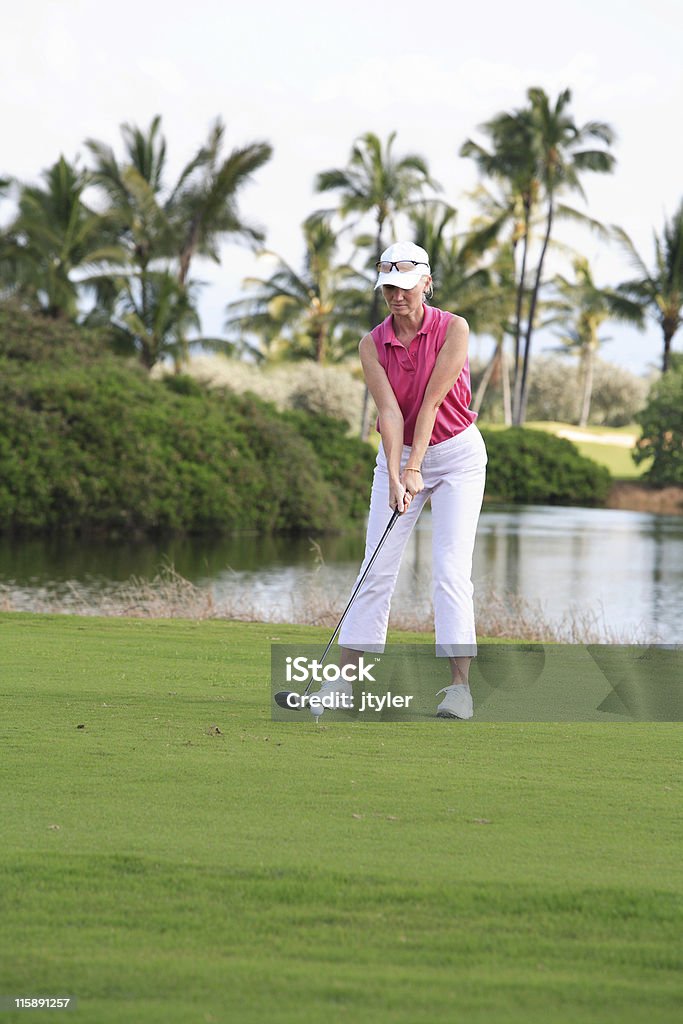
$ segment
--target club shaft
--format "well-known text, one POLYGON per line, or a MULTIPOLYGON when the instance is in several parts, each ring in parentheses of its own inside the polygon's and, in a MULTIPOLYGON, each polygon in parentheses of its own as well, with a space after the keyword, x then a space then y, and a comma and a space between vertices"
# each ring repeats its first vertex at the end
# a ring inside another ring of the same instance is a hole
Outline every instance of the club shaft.
MULTIPOLYGON (((374 552, 354 589, 354 590, 348 602, 320 660, 319 665, 323 664, 353 602, 375 561, 388 535, 395 524, 400 514, 401 514, 396 507, 386 527, 384 532, 377 545, 374 552)), ((303 695, 307 695, 314 680, 310 680, 303 695)))

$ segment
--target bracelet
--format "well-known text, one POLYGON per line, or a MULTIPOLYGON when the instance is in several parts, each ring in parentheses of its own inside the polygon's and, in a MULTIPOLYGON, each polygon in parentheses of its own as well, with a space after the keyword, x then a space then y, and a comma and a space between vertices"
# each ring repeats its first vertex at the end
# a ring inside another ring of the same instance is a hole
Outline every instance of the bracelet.
POLYGON ((421 469, 419 468, 409 467, 405 467, 404 472, 409 472, 407 471, 421 473, 421 469))

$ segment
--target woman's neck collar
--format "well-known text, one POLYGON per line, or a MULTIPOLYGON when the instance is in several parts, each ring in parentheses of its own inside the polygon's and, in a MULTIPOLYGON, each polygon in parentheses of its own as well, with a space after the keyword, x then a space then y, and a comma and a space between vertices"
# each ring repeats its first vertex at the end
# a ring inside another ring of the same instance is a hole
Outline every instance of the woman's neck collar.
POLYGON ((392 314, 392 326, 396 337, 400 340, 402 336, 407 339, 413 339, 419 332, 424 322, 425 314, 425 307, 423 303, 421 308, 413 314, 405 315, 392 314))

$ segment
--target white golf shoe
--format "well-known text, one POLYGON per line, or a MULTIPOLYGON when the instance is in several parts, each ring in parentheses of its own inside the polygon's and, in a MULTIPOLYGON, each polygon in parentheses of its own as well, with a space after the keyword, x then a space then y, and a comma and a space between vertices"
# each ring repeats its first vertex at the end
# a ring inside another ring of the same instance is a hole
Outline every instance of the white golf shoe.
POLYGON ((473 718, 473 700, 468 685, 462 684, 453 684, 439 691, 436 695, 445 694, 444 698, 437 708, 437 717, 452 718, 467 720, 473 718))
POLYGON ((353 710, 353 687, 350 681, 342 679, 324 681, 319 690, 310 694, 309 710, 317 718, 326 710, 344 710, 349 711, 353 710))

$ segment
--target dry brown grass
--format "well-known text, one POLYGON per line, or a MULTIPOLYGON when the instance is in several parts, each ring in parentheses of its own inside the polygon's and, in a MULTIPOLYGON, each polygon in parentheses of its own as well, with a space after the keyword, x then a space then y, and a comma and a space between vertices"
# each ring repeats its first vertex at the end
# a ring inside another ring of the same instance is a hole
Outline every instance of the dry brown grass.
MULTIPOLYGON (((38 588, 22 589, 0 585, 0 610, 92 616, 116 616, 141 618, 222 619, 310 625, 333 629, 345 608, 345 598, 331 597, 315 573, 280 606, 273 607, 265 617, 257 595, 246 586, 238 594, 217 600, 212 587, 199 587, 183 577, 172 567, 165 567, 152 579, 132 577, 125 582, 90 588, 83 584, 69 583, 57 589, 38 588)), ((621 631, 607 624, 602 611, 567 609, 560 620, 549 617, 541 605, 508 595, 481 592, 477 597, 477 629, 481 637, 542 642, 581 643, 653 643, 658 637, 633 629, 621 631)), ((432 610, 427 602, 419 609, 400 608, 392 613, 391 627, 413 632, 431 632, 433 628, 432 610)))

